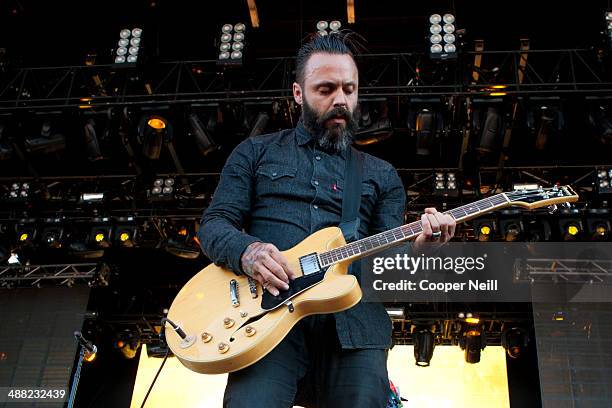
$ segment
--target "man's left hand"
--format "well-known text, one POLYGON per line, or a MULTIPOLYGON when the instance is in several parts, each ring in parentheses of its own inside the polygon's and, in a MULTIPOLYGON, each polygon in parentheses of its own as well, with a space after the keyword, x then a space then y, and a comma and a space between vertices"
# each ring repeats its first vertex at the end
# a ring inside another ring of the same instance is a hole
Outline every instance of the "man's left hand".
POLYGON ((413 244, 413 249, 416 251, 422 251, 425 247, 429 250, 434 249, 446 243, 454 236, 456 227, 456 222, 450 215, 438 212, 435 208, 431 207, 425 209, 424 214, 422 214, 421 219, 422 228, 423 232, 416 238, 413 244))

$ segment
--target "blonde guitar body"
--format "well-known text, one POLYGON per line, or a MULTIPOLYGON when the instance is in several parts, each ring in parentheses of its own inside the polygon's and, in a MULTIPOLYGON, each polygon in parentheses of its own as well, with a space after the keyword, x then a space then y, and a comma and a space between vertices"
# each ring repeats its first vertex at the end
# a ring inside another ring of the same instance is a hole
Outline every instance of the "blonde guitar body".
MULTIPOLYGON (((256 284, 257 297, 252 297, 248 277, 238 276, 231 271, 212 264, 198 273, 181 289, 169 309, 168 318, 179 325, 189 337, 185 341, 168 328, 167 339, 168 345, 177 358, 188 368, 199 373, 214 374, 236 371, 256 362, 274 348, 300 319, 313 314, 338 312, 349 308, 358 303, 363 294, 355 277, 346 273, 351 261, 331 265, 320 282, 291 298, 289 303, 284 303, 269 312, 261 308, 263 288, 256 284), (230 294, 230 284, 231 280, 236 280, 239 305, 234 307, 230 294)), ((323 252, 346 244, 340 228, 329 227, 312 234, 297 245, 283 253, 294 271, 300 271, 299 258, 306 254, 323 252)))

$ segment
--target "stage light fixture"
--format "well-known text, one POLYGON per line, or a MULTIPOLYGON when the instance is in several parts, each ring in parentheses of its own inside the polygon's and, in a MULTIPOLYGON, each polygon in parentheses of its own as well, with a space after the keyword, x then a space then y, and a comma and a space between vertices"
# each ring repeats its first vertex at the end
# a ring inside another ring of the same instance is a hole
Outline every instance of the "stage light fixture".
POLYGON ((96 124, 95 120, 90 118, 86 122, 84 128, 85 142, 86 148, 88 155, 89 161, 96 161, 102 159, 102 155, 96 130, 96 124))
POLYGON ((521 218, 521 211, 516 209, 512 209, 508 210, 502 210, 499 221, 501 234, 505 241, 510 242, 516 241, 522 238, 524 227, 521 218))
POLYGON ((132 359, 136 356, 141 343, 139 334, 128 329, 124 329, 115 335, 114 346, 126 359, 132 359))
POLYGON ((413 129, 416 136, 416 154, 420 156, 429 156, 435 139, 443 129, 443 125, 442 116, 430 108, 423 108, 417 112, 414 124, 409 123, 409 128, 413 129))
POLYGON ((605 208, 600 209, 591 209, 587 211, 586 218, 587 231, 588 235, 592 240, 597 241, 606 241, 610 236, 610 227, 611 229, 609 210, 605 208))
POLYGON ((413 338, 415 365, 422 367, 426 367, 430 365, 431 357, 432 359, 435 346, 435 335, 432 330, 432 327, 428 326, 415 326, 412 334, 413 338))
POLYGON ((506 330, 502 334, 501 339, 501 343, 503 347, 506 351, 509 357, 515 359, 521 356, 526 350, 528 346, 529 340, 528 332, 525 329, 517 327, 513 327, 506 330))
POLYGON ((31 245, 37 236, 37 230, 35 224, 32 222, 28 222, 24 223, 16 224, 15 229, 17 242, 20 247, 23 246, 31 245))
POLYGON ((7 198, 12 201, 23 201, 27 200, 30 196, 30 184, 27 182, 16 182, 12 183, 10 189, 8 193, 7 198))
POLYGON ((454 24, 455 20, 455 16, 449 13, 443 15, 437 14, 432 14, 429 18, 430 27, 429 28, 429 57, 436 60, 441 60, 456 59, 457 55, 456 36, 455 37, 456 29, 454 24))
POLYGON ((528 221, 525 230, 525 240, 528 242, 543 242, 550 241, 551 237, 551 230, 550 223, 545 219, 533 219, 528 221))
POLYGON ((405 318, 405 309, 402 307, 385 307, 386 311, 388 315, 391 319, 401 320, 405 318))
POLYGON ((321 36, 325 36, 334 33, 338 33, 341 28, 342 24, 339 20, 334 20, 329 22, 322 20, 316 23, 317 33, 321 36))
POLYGON ((234 25, 230 24, 224 24, 221 29, 219 48, 219 52, 217 62, 218 65, 229 66, 242 66, 244 60, 245 38, 246 25, 242 23, 238 23, 234 25))
POLYGON ((148 198, 153 201, 158 200, 168 200, 174 198, 175 192, 175 179, 171 177, 167 177, 165 178, 158 178, 153 181, 152 188, 148 192, 148 198))
POLYGON ((496 230, 496 226, 494 218, 477 218, 472 221, 473 225, 474 233, 476 239, 481 242, 492 241, 496 230))
POLYGON ((190 134, 194 137, 199 150, 200 150, 201 154, 205 156, 214 151, 218 150, 219 146, 215 142, 208 131, 206 127, 203 123, 198 115, 193 113, 188 116, 188 121, 190 128, 190 134))
POLYGON ((484 332, 478 328, 474 328, 466 331, 459 341, 460 348, 465 351, 465 361, 470 364, 474 364, 479 362, 481 357, 481 352, 486 346, 486 336, 484 332))
POLYGON ((131 217, 121 217, 117 220, 117 224, 114 229, 114 242, 116 246, 127 248, 131 248, 135 246, 137 238, 138 230, 135 221, 134 217, 130 216, 131 217))
POLYGON ((163 144, 170 142, 172 140, 173 132, 173 127, 166 118, 155 115, 143 115, 138 126, 138 139, 143 147, 142 151, 144 156, 152 160, 157 160, 160 156, 163 144))
POLYGON ((444 196, 458 196, 459 191, 457 181, 456 173, 452 172, 436 172, 434 175, 434 194, 444 196))
POLYGON ((120 37, 118 41, 114 59, 115 67, 132 66, 138 62, 139 54, 141 54, 142 34, 144 30, 138 28, 129 29, 125 28, 120 31, 120 37))
POLYGON ((612 169, 606 168, 600 168, 596 170, 596 178, 595 182, 597 191, 600 194, 612 194, 612 169))
POLYGON ((490 106, 487 110, 482 121, 480 119, 480 110, 476 111, 474 117, 474 126, 480 134, 479 144, 476 150, 482 155, 490 154, 499 146, 501 137, 503 133, 503 118, 496 107, 490 106))
POLYGON ((106 225, 100 225, 91 227, 89 243, 100 248, 106 248, 110 247, 111 243, 112 231, 112 226, 106 225))
POLYGON ((579 239, 582 237, 583 229, 583 224, 580 215, 579 211, 576 209, 571 209, 569 210, 565 210, 560 214, 559 225, 560 232, 561 238, 565 241, 574 241, 579 239))
POLYGON ((45 246, 49 248, 55 249, 59 249, 63 247, 64 233, 64 228, 60 224, 60 219, 46 219, 45 221, 46 225, 43 227, 41 237, 41 243, 45 246))
POLYGON ((376 143, 390 138, 393 134, 393 129, 390 121, 388 117, 388 108, 386 100, 363 101, 358 104, 357 117, 358 128, 354 133, 353 138, 355 145, 367 145, 376 143))
POLYGON ((64 150, 66 146, 65 138, 59 131, 56 124, 54 124, 49 120, 44 120, 42 123, 39 134, 32 137, 25 137, 24 144, 27 152, 34 154, 48 154, 58 152, 64 150))

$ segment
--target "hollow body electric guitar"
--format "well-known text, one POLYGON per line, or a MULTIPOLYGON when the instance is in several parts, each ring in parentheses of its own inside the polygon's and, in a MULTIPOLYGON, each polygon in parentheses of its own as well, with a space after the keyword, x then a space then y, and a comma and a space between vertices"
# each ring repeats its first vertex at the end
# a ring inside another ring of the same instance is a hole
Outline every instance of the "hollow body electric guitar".
MULTIPOLYGON (((299 276, 290 283, 290 288, 274 296, 267 292, 254 280, 244 275, 238 276, 230 270, 211 264, 191 278, 174 299, 167 317, 174 325, 175 331, 168 330, 167 339, 169 347, 182 364, 195 372, 213 374, 236 371, 255 363, 273 349, 299 320, 308 315, 338 312, 349 308, 360 301, 362 294, 355 276, 347 274, 349 265, 353 261, 415 237, 422 232, 420 220, 347 244, 344 239, 341 230, 334 226, 317 231, 292 248, 282 252, 291 267, 299 276)), ((459 223, 486 213, 510 206, 518 206, 530 209, 577 201, 578 197, 570 186, 562 186, 543 189, 518 191, 502 193, 447 211, 459 223)))

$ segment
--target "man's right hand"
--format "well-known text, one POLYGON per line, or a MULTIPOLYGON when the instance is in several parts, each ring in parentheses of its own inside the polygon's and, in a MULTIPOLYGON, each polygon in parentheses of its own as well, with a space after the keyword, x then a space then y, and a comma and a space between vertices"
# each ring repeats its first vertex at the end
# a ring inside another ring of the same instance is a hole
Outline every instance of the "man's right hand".
POLYGON ((297 276, 291 269, 286 259, 276 246, 270 243, 254 242, 247 247, 241 258, 241 265, 244 273, 258 281, 261 285, 273 295, 278 297, 279 289, 287 290, 289 281, 295 279, 297 276))

